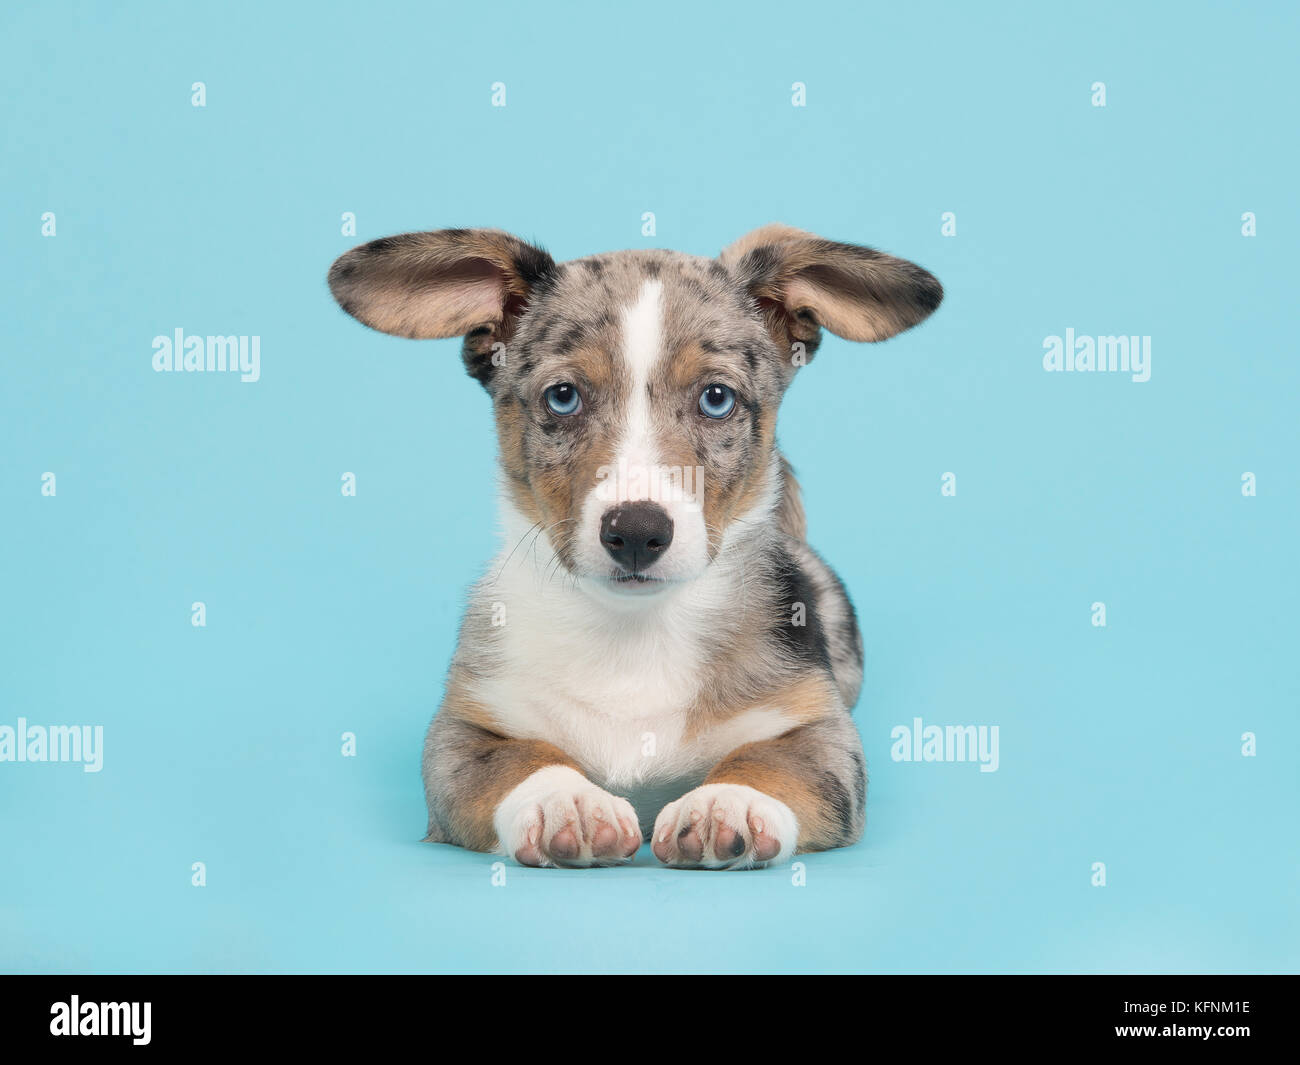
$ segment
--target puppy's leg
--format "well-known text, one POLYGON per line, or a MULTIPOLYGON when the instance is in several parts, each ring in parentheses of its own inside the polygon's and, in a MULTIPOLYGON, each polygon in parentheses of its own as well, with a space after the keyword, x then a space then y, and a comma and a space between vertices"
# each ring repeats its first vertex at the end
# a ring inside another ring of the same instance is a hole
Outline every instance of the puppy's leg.
POLYGON ((530 866, 586 866, 612 864, 630 859, 641 844, 641 835, 635 812, 628 800, 616 797, 591 783, 564 752, 547 742, 508 738, 466 718, 470 707, 450 695, 430 727, 424 751, 424 778, 430 817, 428 839, 482 851, 497 851, 530 866))
POLYGON ((660 860, 675 867, 740 868, 783 862, 796 852, 813 851, 847 845, 861 837, 865 818, 866 775, 860 740, 847 713, 839 711, 824 718, 798 727, 778 737, 741 746, 716 765, 703 784, 664 808, 657 818, 652 837, 652 850, 660 860))

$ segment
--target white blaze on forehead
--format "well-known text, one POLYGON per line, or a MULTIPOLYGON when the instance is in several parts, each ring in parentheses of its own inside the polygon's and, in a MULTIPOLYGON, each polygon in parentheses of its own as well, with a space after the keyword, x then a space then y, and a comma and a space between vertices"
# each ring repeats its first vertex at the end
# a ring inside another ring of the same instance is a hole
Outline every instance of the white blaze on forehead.
POLYGON ((662 339, 662 282, 656 278, 644 282, 636 302, 625 307, 623 313, 623 357, 631 372, 643 391, 651 372, 661 355, 662 339))
POLYGON ((657 449, 653 436, 648 387, 651 376, 663 353, 663 327, 662 284, 657 278, 644 282, 636 302, 624 308, 622 323, 622 359, 627 373, 628 397, 624 427, 615 462, 620 469, 634 471, 632 476, 619 478, 629 483, 620 485, 619 499, 647 498, 650 494, 648 474, 658 463, 657 449))
MULTIPOLYGON (((664 296, 660 279, 645 280, 634 301, 623 308, 619 368, 624 384, 625 406, 616 413, 621 422, 618 443, 608 463, 597 470, 597 480, 584 501, 575 538, 574 557, 578 572, 600 578, 612 577, 614 565, 601 540, 603 516, 619 503, 649 500, 663 507, 674 527, 671 546, 652 564, 653 575, 668 581, 693 580, 708 566, 708 540, 699 498, 704 490, 700 470, 673 470, 663 465, 662 450, 657 440, 648 385, 665 357, 664 296)), ((666 393, 657 399, 662 403, 674 402, 666 393)))

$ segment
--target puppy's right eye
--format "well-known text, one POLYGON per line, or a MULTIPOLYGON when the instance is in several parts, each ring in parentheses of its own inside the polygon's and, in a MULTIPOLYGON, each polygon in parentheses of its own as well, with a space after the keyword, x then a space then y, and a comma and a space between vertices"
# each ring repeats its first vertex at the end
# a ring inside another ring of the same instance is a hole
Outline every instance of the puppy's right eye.
POLYGON ((581 397, 576 387, 572 383, 565 382, 549 387, 544 394, 547 407, 553 413, 559 416, 569 416, 577 413, 581 407, 581 397))

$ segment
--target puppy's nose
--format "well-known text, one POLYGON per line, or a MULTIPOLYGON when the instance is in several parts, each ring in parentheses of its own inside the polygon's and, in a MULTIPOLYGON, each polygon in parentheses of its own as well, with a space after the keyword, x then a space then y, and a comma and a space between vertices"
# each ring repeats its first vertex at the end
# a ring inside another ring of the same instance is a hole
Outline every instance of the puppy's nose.
POLYGON ((630 572, 638 572, 647 568, 666 551, 673 539, 673 522, 662 506, 652 502, 640 501, 621 504, 608 510, 602 518, 600 539, 610 556, 621 566, 630 572))

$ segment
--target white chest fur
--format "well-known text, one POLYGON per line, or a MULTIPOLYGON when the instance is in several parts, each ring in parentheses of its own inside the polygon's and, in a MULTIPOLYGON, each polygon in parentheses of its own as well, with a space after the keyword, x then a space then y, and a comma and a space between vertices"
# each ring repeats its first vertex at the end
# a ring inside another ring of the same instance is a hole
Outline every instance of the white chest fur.
POLYGON ((697 698, 721 611, 735 608, 723 573, 640 601, 579 587, 567 575, 547 578, 548 566, 530 557, 497 563, 491 583, 482 589, 502 617, 497 656, 491 678, 476 684, 475 693, 512 736, 550 741, 576 759, 598 785, 647 803, 699 782, 720 759, 741 744, 779 735, 794 723, 778 706, 745 707, 709 728, 688 730, 690 711, 697 698))

